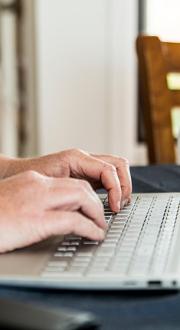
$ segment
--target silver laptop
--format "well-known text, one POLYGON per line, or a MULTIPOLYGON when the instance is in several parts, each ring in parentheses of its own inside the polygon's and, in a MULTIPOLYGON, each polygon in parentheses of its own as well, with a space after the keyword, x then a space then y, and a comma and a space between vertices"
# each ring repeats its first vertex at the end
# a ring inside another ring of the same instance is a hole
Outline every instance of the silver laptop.
POLYGON ((56 237, 28 248, 19 250, 11 253, 0 255, 0 285, 27 286, 51 288, 76 289, 117 289, 175 289, 180 288, 180 193, 157 193, 149 194, 133 194, 132 199, 132 203, 126 207, 118 214, 113 214, 109 208, 106 195, 99 195, 104 205, 105 218, 108 224, 108 229, 106 237, 104 241, 100 243, 97 241, 90 241, 81 237, 74 236, 56 237))

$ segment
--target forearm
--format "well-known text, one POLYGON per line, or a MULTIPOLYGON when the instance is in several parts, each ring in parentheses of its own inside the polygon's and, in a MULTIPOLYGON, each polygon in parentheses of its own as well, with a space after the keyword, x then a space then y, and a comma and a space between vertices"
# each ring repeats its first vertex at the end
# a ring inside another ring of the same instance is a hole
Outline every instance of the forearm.
POLYGON ((55 154, 32 158, 14 158, 8 157, 4 155, 0 155, 0 180, 11 176, 22 172, 30 170, 35 171, 47 176, 56 177, 68 177, 70 176, 70 172, 69 165, 64 159, 64 154, 63 152, 61 153, 57 153, 55 154))

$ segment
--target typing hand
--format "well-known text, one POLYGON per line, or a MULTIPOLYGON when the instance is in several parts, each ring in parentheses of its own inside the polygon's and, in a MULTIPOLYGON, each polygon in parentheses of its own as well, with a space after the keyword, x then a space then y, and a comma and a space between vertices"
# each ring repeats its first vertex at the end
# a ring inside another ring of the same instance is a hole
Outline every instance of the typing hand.
POLYGON ((95 240, 104 240, 106 225, 104 218, 102 205, 96 194, 92 189, 89 183, 83 180, 77 180, 70 178, 56 178, 48 177, 32 171, 28 171, 0 181, 0 253, 9 251, 35 243, 54 235, 63 235, 72 233, 76 235, 80 235, 95 240))
POLYGON ((109 155, 93 155, 77 149, 72 149, 34 159, 29 159, 25 161, 24 166, 27 169, 32 169, 48 176, 55 177, 70 177, 87 180, 94 189, 104 187, 108 192, 109 204, 113 212, 116 212, 125 205, 128 204, 131 198, 132 186, 128 162, 126 159, 109 155))

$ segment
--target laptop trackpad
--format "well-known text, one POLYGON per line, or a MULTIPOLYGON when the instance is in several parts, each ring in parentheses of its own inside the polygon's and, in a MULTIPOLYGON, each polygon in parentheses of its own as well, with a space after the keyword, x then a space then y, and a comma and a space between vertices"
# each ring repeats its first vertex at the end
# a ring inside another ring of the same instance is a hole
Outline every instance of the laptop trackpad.
POLYGON ((62 237, 55 237, 23 249, 16 250, 16 251, 3 254, 0 255, 0 276, 7 275, 5 276, 19 275, 23 276, 24 275, 31 276, 39 274, 42 270, 51 255, 54 251, 56 246, 62 239, 62 237))

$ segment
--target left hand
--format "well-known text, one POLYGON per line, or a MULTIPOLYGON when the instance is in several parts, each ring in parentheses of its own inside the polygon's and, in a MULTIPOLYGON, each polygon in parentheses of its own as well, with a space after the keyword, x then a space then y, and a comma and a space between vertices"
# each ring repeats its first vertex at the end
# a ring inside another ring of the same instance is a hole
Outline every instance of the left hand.
POLYGON ((105 188, 108 193, 109 204, 112 211, 117 212, 124 206, 130 202, 132 189, 132 185, 129 166, 127 159, 109 155, 96 155, 85 152, 78 149, 70 149, 57 153, 35 158, 22 159, 16 160, 17 166, 15 166, 12 174, 23 171, 32 170, 36 171, 46 176, 59 178, 64 177, 69 177, 88 180, 87 181, 91 184, 94 189, 101 188, 105 188))

